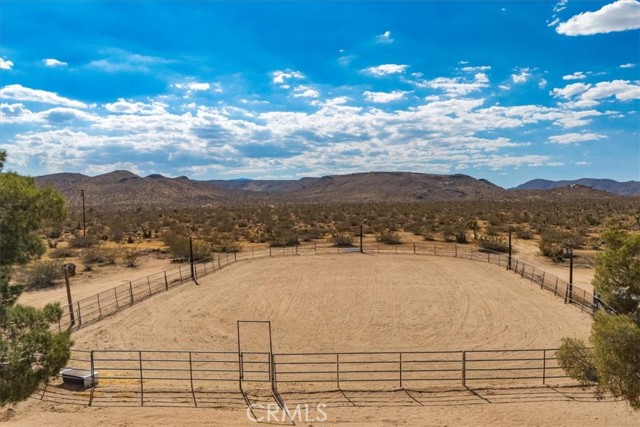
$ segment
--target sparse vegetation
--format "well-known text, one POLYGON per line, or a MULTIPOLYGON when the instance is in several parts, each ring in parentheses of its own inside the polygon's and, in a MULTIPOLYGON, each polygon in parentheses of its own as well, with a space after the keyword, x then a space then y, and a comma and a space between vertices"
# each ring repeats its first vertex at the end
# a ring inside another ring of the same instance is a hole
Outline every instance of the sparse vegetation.
POLYGON ((61 280, 64 276, 64 271, 62 265, 59 261, 37 261, 25 270, 20 278, 20 282, 29 290, 38 289, 49 288, 57 285, 59 280, 61 280))

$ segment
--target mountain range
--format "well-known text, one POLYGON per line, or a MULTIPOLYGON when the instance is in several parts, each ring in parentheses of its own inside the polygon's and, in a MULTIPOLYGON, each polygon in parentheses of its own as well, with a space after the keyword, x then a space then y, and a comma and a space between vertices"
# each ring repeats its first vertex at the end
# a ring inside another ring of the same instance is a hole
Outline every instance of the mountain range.
POLYGON ((554 181, 542 179, 534 179, 518 186, 516 189, 525 190, 545 190, 572 185, 582 185, 597 190, 604 191, 615 194, 627 196, 631 196, 640 194, 640 181, 634 181, 620 182, 609 179, 601 179, 584 178, 570 181, 566 180, 554 181))
POLYGON ((183 177, 171 178, 156 174, 142 177, 128 171, 116 171, 92 177, 75 173, 61 173, 36 177, 38 185, 50 185, 58 189, 65 197, 70 207, 81 204, 81 190, 85 190, 87 202, 96 207, 114 208, 138 206, 201 206, 253 201, 349 202, 394 201, 498 200, 539 198, 551 200, 566 198, 608 198, 619 197, 614 192, 620 195, 640 195, 640 182, 619 183, 609 180, 587 180, 591 187, 575 181, 556 182, 543 180, 533 180, 514 189, 504 189, 486 180, 460 174, 442 175, 401 172, 373 172, 326 176, 319 178, 304 178, 297 180, 221 180, 199 181, 183 177))

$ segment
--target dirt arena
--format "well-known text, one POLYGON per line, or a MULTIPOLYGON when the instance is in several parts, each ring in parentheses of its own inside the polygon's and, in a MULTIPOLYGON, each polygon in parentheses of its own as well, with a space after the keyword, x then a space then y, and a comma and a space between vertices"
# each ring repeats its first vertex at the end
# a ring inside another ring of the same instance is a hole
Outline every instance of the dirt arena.
MULTIPOLYGON (((590 328, 590 317, 571 307, 565 307, 562 301, 495 265, 459 259, 418 256, 384 256, 346 254, 330 256, 312 256, 258 259, 232 265, 220 273, 201 278, 199 286, 189 284, 128 309, 114 317, 79 330, 74 336, 77 349, 116 349, 233 350, 237 349, 236 320, 272 320, 274 352, 395 351, 556 348, 563 336, 587 338, 590 328)), ((262 339, 256 337, 254 345, 246 341, 247 350, 262 351, 262 339)))
MULTIPOLYGON (((274 352, 397 351, 556 348, 562 337, 589 337, 591 317, 497 265, 445 257, 346 254, 259 259, 238 263, 200 279, 200 287, 190 283, 154 297, 73 334, 78 349, 237 350, 236 320, 272 320, 274 352)), ((393 390, 373 392, 330 391, 312 394, 282 394, 287 405, 326 403, 327 421, 296 421, 295 426, 441 426, 491 425, 495 426, 638 425, 640 414, 633 414, 624 403, 608 398, 598 401, 591 390, 578 387, 539 387, 502 387, 472 390, 455 387, 430 391, 393 390)), ((41 425, 58 426, 92 425, 103 426, 244 426, 257 425, 247 418, 246 406, 238 392, 225 408, 111 407, 102 408, 33 399, 17 406, 15 414, 3 414, 6 425, 25 426, 41 425)), ((245 350, 264 351, 264 330, 254 330, 243 344, 245 350)), ((289 422, 269 424, 293 425, 289 422)))

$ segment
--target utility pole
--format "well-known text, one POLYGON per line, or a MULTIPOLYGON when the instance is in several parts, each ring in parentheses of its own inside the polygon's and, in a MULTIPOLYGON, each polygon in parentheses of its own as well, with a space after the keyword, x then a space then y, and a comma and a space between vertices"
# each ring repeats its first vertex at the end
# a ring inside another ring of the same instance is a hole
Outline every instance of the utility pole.
POLYGON ((71 293, 70 287, 68 267, 66 264, 64 267, 65 282, 66 284, 66 289, 68 301, 69 314, 70 320, 70 327, 73 327, 75 324, 75 318, 71 293))
POLYGON ((569 293, 568 291, 569 297, 569 301, 571 302, 572 301, 573 283, 573 251, 574 250, 570 249, 568 251, 570 264, 569 281, 569 293))
POLYGON ((81 191, 80 189, 82 201, 83 219, 83 237, 86 237, 86 221, 85 202, 85 191, 83 188, 81 191))

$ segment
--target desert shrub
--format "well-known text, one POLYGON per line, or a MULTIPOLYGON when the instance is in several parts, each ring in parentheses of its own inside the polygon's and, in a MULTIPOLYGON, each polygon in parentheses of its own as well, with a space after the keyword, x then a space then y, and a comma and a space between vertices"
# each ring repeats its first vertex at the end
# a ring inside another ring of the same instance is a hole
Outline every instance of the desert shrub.
POLYGON ((125 266, 131 268, 136 267, 139 260, 142 257, 143 253, 134 249, 127 249, 121 252, 121 256, 125 266))
POLYGON ((88 248, 94 246, 97 242, 94 236, 76 236, 69 241, 69 246, 73 248, 88 248))
POLYGON ((376 236, 376 241, 381 243, 393 245, 401 244, 402 240, 399 234, 398 233, 386 231, 376 236))
POLYGON ((324 236, 324 232, 320 228, 314 227, 311 228, 300 230, 300 239, 303 241, 309 241, 322 238, 324 236))
POLYGON ((88 248, 83 250, 80 256, 80 261, 84 266, 86 271, 91 271, 95 265, 110 265, 115 264, 117 257, 115 251, 109 249, 99 248, 88 248))
MULTIPOLYGON (((190 256, 189 239, 187 236, 172 232, 165 235, 163 239, 165 244, 167 245, 174 261, 188 260, 190 256)), ((208 244, 199 240, 193 240, 192 244, 193 248, 193 254, 194 260, 199 260, 207 258, 210 256, 210 248, 208 244)))
POLYGON ((272 236, 268 243, 272 247, 277 247, 294 246, 299 244, 299 240, 297 235, 293 234, 288 235, 272 236))
POLYGON ((491 236, 482 236, 477 240, 478 246, 482 249, 487 250, 504 253, 507 253, 509 248, 508 243, 505 239, 499 237, 491 236))
POLYGON ((597 373, 593 350, 586 347, 582 340, 570 338, 563 338, 562 343, 557 352, 558 363, 570 377, 586 385, 597 381, 597 373))
POLYGON ((20 279, 23 285, 28 289, 36 289, 49 288, 55 286, 58 280, 62 279, 64 276, 64 270, 61 262, 57 261, 37 261, 25 271, 23 273, 20 279))
POLYGON ((514 230, 516 236, 520 239, 527 240, 531 240, 532 236, 531 230, 524 227, 516 227, 514 230))
POLYGON ((241 247, 239 243, 230 241, 224 241, 220 242, 216 243, 218 244, 214 244, 213 249, 214 252, 225 253, 234 253, 241 252, 241 247))
POLYGON ((67 247, 60 247, 62 248, 57 248, 51 251, 49 254, 50 257, 56 259, 61 259, 73 257, 75 256, 76 252, 73 248, 67 247))
POLYGON ((574 249, 581 246, 584 242, 584 237, 572 232, 557 230, 548 230, 541 234, 541 239, 539 243, 539 247, 541 254, 556 261, 561 261, 565 255, 567 249, 574 249))
POLYGON ((331 236, 330 240, 333 245, 333 246, 340 247, 352 247, 353 245, 354 239, 352 235, 351 234, 343 233, 335 233, 331 236))

